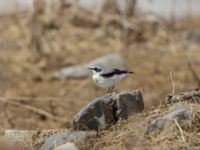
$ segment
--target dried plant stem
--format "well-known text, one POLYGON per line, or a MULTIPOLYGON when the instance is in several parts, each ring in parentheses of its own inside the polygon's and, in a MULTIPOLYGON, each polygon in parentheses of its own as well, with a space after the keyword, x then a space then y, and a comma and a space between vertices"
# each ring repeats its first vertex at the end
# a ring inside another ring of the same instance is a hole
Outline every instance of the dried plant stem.
POLYGON ((174 119, 175 124, 176 124, 180 131, 183 142, 186 143, 185 138, 183 134, 183 130, 182 129, 178 123, 176 119, 174 119))
POLYGON ((43 55, 42 51, 43 49, 42 40, 43 35, 44 37, 45 26, 44 21, 41 19, 45 13, 45 9, 46 3, 45 5, 45 0, 35 0, 34 3, 34 11, 30 20, 30 37, 29 46, 31 49, 33 53, 33 56, 36 56, 36 60, 37 60, 43 55))
MULTIPOLYGON (((8 104, 12 105, 16 107, 20 107, 25 110, 31 111, 39 115, 44 116, 48 118, 59 122, 64 122, 63 120, 65 119, 63 118, 59 118, 56 116, 55 116, 52 114, 42 109, 34 107, 34 106, 29 105, 21 103, 18 101, 7 101, 5 102, 8 106, 8 104)), ((1 101, 3 102, 5 101, 1 101)))
POLYGON ((41 102, 48 101, 52 101, 59 100, 62 98, 60 97, 0 97, 0 102, 5 102, 9 100, 12 101, 24 102, 39 101, 43 101, 41 102))
POLYGON ((175 76, 173 72, 170 72, 170 74, 172 85, 172 94, 174 97, 175 93, 175 76))

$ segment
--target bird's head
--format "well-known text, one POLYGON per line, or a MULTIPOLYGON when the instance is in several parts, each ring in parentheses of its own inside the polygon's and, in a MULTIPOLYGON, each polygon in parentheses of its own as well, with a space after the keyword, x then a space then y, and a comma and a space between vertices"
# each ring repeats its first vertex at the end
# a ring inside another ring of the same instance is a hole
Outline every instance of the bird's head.
POLYGON ((100 73, 103 69, 103 67, 98 65, 96 66, 92 66, 87 68, 93 72, 93 74, 96 73, 100 73))

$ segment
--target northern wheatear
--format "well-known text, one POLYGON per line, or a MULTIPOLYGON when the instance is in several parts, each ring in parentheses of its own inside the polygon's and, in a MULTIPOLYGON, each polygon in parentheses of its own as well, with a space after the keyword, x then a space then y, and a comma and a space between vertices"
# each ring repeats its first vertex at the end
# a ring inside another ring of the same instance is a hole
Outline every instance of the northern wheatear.
POLYGON ((132 73, 134 73, 127 70, 116 69, 112 69, 104 66, 97 65, 96 66, 88 67, 88 69, 92 70, 93 76, 92 75, 93 80, 97 86, 104 88, 108 88, 108 89, 107 93, 111 93, 117 83, 128 74, 132 73))

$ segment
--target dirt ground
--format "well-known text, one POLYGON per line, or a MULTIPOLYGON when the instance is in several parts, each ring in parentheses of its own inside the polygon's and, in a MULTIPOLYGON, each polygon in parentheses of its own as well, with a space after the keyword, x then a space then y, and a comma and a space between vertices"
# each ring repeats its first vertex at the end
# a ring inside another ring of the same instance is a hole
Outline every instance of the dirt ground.
MULTIPOLYGON (((116 91, 139 89, 142 91, 145 103, 145 109, 148 110, 162 102, 167 95, 172 93, 172 81, 171 76, 175 76, 175 93, 195 89, 198 85, 188 66, 188 62, 191 62, 192 66, 198 75, 200 72, 199 63, 200 65, 200 47, 199 42, 183 35, 184 31, 191 32, 200 33, 200 23, 199 18, 191 18, 179 21, 173 23, 160 21, 148 21, 138 18, 130 18, 124 21, 129 23, 129 27, 124 27, 123 22, 119 17, 111 14, 103 15, 99 17, 77 9, 67 7, 62 9, 56 13, 48 12, 38 15, 34 15, 30 13, 22 13, 13 15, 1 16, 0 21, 0 108, 0 132, 2 136, 5 129, 33 129, 66 128, 71 126, 72 117, 85 105, 89 102, 105 93, 105 89, 97 88, 89 77, 78 79, 72 78, 68 78, 64 80, 51 80, 51 76, 54 72, 62 67, 85 63, 98 57, 113 52, 119 52, 123 57, 128 68, 136 73, 126 78, 116 87, 116 91)), ((139 122, 136 126, 146 123, 141 117, 136 116, 136 120, 139 122)), ((112 132, 107 135, 114 136, 118 133, 112 132)), ((130 122, 122 127, 131 126, 132 121, 130 122)))

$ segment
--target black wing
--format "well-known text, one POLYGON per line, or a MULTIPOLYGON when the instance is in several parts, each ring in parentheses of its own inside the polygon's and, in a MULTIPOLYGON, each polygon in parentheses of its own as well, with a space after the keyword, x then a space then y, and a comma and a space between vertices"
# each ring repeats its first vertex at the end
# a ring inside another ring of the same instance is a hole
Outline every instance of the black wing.
POLYGON ((111 77, 115 75, 114 72, 109 72, 111 73, 107 73, 101 74, 101 76, 107 78, 111 77))
POLYGON ((108 78, 113 76, 116 75, 125 74, 130 73, 126 70, 124 70, 114 69, 112 72, 101 74, 101 76, 106 77, 108 78))
POLYGON ((123 74, 125 74, 130 73, 126 70, 124 70, 114 69, 114 73, 118 75, 123 74))

